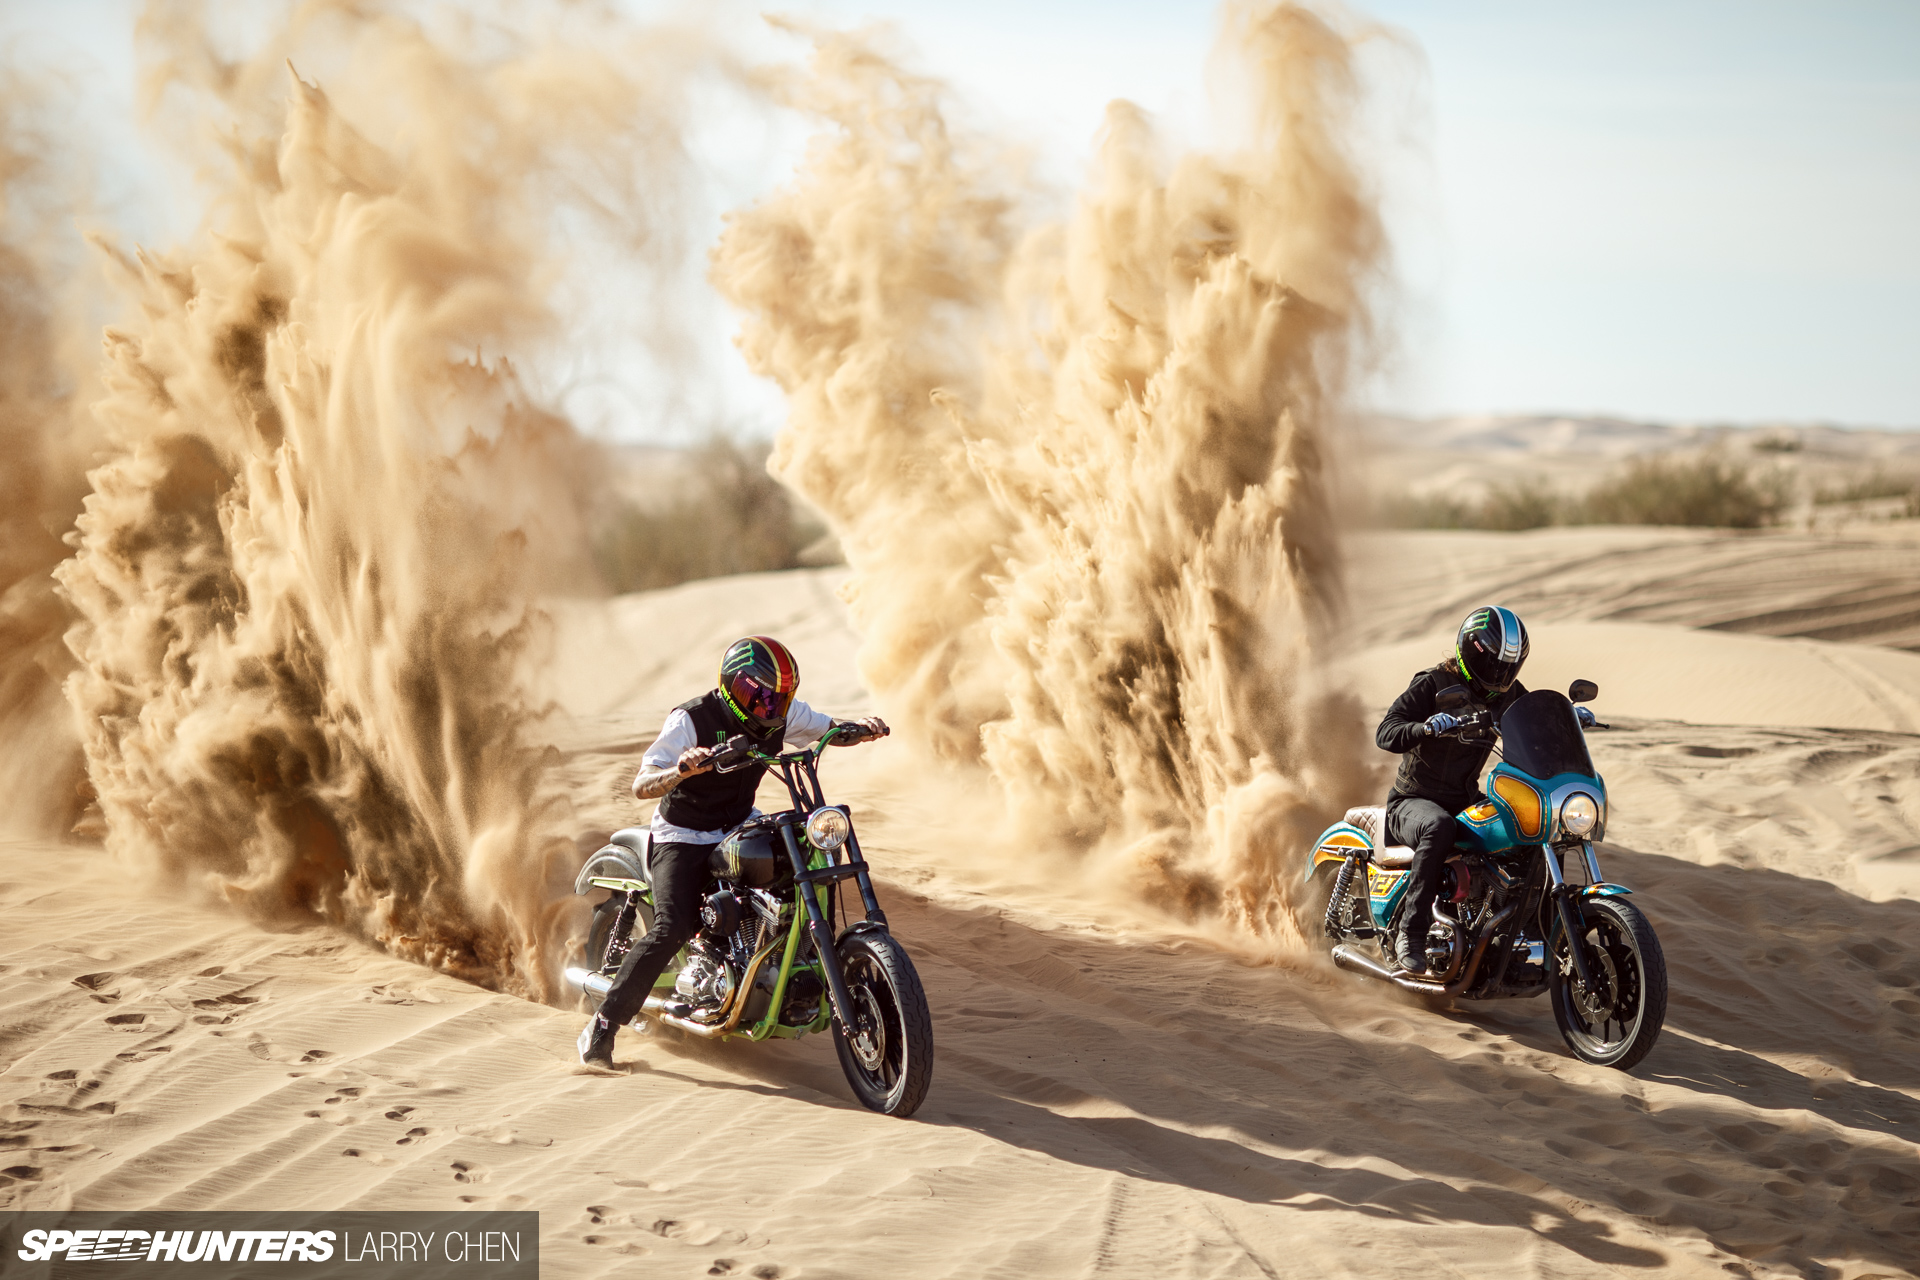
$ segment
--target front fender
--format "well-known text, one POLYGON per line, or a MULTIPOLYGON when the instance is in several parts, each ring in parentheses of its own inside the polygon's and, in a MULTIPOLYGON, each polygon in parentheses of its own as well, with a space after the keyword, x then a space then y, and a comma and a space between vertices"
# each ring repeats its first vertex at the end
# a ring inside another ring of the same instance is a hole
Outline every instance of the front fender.
POLYGON ((1607 882, 1600 882, 1580 888, 1579 896, 1596 898, 1625 896, 1630 895, 1632 891, 1628 888, 1618 884, 1607 882))

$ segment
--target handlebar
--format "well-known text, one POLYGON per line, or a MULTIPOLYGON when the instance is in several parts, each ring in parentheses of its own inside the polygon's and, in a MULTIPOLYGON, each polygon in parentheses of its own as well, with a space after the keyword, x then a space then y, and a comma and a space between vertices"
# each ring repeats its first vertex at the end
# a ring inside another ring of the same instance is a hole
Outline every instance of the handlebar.
POLYGON ((827 746, 837 738, 851 736, 849 745, 867 740, 870 736, 857 723, 843 722, 832 726, 811 745, 794 752, 770 755, 755 748, 745 734, 732 735, 718 750, 712 758, 715 773, 731 773, 758 763, 773 765, 817 759, 827 746))

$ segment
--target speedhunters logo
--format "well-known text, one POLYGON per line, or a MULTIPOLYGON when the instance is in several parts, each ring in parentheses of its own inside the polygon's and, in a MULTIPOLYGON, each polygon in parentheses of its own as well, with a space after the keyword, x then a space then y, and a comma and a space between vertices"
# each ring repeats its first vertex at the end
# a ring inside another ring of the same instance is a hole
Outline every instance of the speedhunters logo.
POLYGON ((0 1276, 21 1277, 193 1275, 198 1280, 260 1276, 263 1270, 303 1277, 353 1276, 360 1280, 427 1280, 431 1277, 470 1277, 474 1280, 536 1280, 538 1273, 538 1213, 467 1212, 219 1213, 206 1212, 0 1213, 0 1276))

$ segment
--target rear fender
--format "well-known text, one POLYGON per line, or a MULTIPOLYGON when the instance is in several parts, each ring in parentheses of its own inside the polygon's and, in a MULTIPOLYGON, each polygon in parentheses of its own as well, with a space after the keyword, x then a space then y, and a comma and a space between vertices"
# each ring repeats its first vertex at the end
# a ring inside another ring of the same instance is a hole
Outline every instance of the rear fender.
POLYGON ((1362 829, 1342 821, 1329 828, 1321 835, 1309 859, 1304 878, 1309 881, 1322 865, 1342 862, 1356 854, 1370 854, 1372 847, 1371 840, 1362 829))
POLYGON ((636 881, 643 887, 648 883, 642 855, 625 844, 608 843, 592 855, 582 867, 576 878, 574 888, 575 894, 585 894, 593 887, 615 887, 599 883, 608 878, 636 881))

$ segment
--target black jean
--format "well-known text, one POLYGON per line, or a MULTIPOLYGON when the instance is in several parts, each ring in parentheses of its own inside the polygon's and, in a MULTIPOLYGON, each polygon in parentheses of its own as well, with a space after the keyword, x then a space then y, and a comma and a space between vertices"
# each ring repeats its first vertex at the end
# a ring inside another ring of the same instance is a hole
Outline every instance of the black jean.
POLYGON ((1456 836, 1456 818, 1442 805, 1418 796, 1391 798, 1386 809, 1387 843, 1409 846, 1413 851, 1407 895, 1397 917, 1417 946, 1423 946, 1432 918, 1432 909, 1441 871, 1452 850, 1456 836))
POLYGON ((711 880, 710 862, 714 846, 710 844, 661 843, 653 845, 649 866, 655 917, 652 928, 630 948, 599 1010, 617 1027, 626 1025, 640 1011, 656 980, 673 958, 699 928, 702 891, 711 880))

